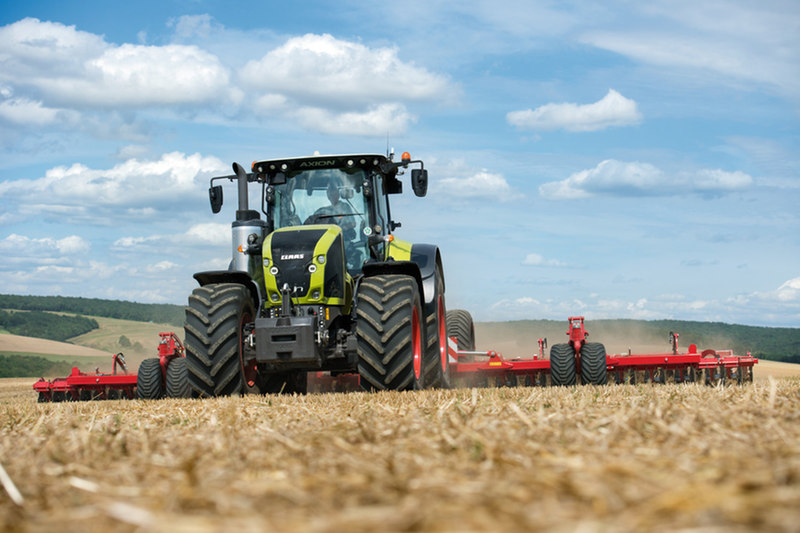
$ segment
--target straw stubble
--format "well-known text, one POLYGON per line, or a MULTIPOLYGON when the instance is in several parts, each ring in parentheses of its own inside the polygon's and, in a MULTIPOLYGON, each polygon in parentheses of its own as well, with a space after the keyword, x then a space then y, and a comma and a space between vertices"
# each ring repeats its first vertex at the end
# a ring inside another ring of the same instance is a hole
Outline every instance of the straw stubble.
POLYGON ((120 401, 38 404, 31 393, 5 394, 0 401, 0 462, 19 491, 22 503, 0 492, 0 529, 16 531, 184 530, 189 531, 369 531, 628 530, 693 528, 797 531, 800 527, 800 381, 785 379, 731 387, 714 388, 688 384, 557 388, 502 388, 438 391, 230 397, 208 400, 120 401))

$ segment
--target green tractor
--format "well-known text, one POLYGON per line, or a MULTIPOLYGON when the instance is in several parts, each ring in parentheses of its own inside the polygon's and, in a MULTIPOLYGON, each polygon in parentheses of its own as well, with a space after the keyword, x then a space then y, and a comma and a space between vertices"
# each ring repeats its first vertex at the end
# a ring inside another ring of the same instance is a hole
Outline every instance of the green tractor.
POLYGON ((417 196, 426 196, 428 178, 422 162, 404 154, 398 163, 383 155, 338 155, 255 161, 250 172, 233 162, 234 175, 212 178, 209 193, 213 213, 219 213, 224 199, 220 179, 238 183, 238 209, 232 227, 232 260, 227 270, 199 272, 193 276, 201 286, 192 292, 186 308, 185 337, 187 376, 193 396, 208 397, 246 393, 306 393, 308 372, 329 372, 332 376, 357 373, 362 388, 369 391, 418 389, 450 386, 445 317, 445 284, 440 251, 435 245, 414 244, 394 238, 392 232, 401 225, 392 219, 388 196, 403 193, 400 178, 410 166, 411 187, 417 196), (249 208, 249 186, 252 182, 260 185, 260 212, 249 208))

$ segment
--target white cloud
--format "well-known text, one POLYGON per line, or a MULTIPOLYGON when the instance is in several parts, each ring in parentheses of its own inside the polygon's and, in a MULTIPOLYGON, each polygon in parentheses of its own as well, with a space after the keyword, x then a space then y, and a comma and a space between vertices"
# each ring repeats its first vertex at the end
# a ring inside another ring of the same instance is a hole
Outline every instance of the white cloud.
POLYGON ((778 300, 785 302, 793 301, 800 303, 800 276, 784 282, 776 291, 776 296, 778 300))
POLYGON ((59 259, 63 256, 75 256, 85 254, 91 249, 91 243, 78 235, 72 235, 59 239, 49 238, 32 238, 12 233, 0 241, 0 253, 9 261, 11 257, 17 262, 26 261, 32 258, 38 258, 42 260, 59 259))
POLYGON ((106 43, 102 37, 77 30, 71 26, 28 18, 0 28, 0 79, 13 86, 31 88, 42 100, 28 103, 28 107, 38 105, 46 108, 54 106, 77 108, 161 106, 168 105, 211 103, 229 99, 230 82, 228 69, 222 65, 217 57, 197 47, 180 45, 152 46, 125 44, 117 46, 106 43))
POLYGON ((147 160, 129 159, 109 169, 92 169, 77 163, 69 167, 61 166, 49 169, 42 178, 0 182, 0 197, 8 201, 9 209, 16 208, 18 212, 30 215, 38 213, 58 214, 64 217, 86 217, 89 222, 92 215, 99 217, 112 212, 118 218, 122 213, 134 218, 151 217, 158 211, 171 213, 195 207, 187 198, 200 199, 206 190, 209 176, 226 171, 226 166, 217 158, 197 154, 187 155, 177 152, 163 154, 158 160, 147 160))
POLYGON ((354 106, 376 105, 390 101, 426 101, 445 97, 452 88, 448 79, 411 63, 399 60, 397 48, 370 48, 362 44, 338 39, 328 34, 321 35, 307 34, 289 40, 281 46, 265 54, 260 60, 248 62, 241 72, 242 79, 247 86, 258 90, 286 95, 304 104, 315 106, 319 105, 348 108, 354 106))
POLYGON ((528 266, 532 266, 555 267, 566 266, 566 264, 554 259, 545 259, 542 255, 535 253, 528 253, 522 263, 524 265, 528 266))
POLYGON ((214 246, 223 247, 231 243, 231 231, 230 224, 209 222, 192 225, 184 233, 141 236, 126 236, 118 238, 112 245, 113 250, 121 252, 133 252, 137 253, 148 252, 153 252, 167 248, 175 250, 179 247, 214 246))
POLYGON ((194 225, 187 230, 185 234, 186 238, 195 243, 221 245, 227 244, 231 242, 231 231, 230 224, 218 223, 202 223, 194 225))
POLYGON ((545 183, 538 188, 542 196, 552 199, 569 199, 584 198, 598 195, 621 196, 652 196, 690 194, 717 195, 747 188, 753 183, 752 177, 740 171, 730 172, 718 169, 703 169, 692 172, 681 172, 674 175, 669 175, 653 165, 646 163, 605 160, 592 169, 580 171, 561 181, 545 183))
POLYGON ((340 113, 334 113, 325 109, 307 107, 298 109, 292 113, 304 127, 335 135, 361 135, 366 136, 378 134, 399 134, 404 133, 410 123, 416 122, 416 117, 407 112, 405 106, 398 104, 383 104, 361 112, 357 111, 340 113))
POLYGON ((304 127, 331 134, 382 135, 403 133, 417 118, 407 111, 406 103, 452 99, 459 92, 446 77, 401 60, 396 48, 371 48, 359 43, 337 39, 330 35, 307 34, 290 39, 258 60, 249 61, 239 73, 245 86, 255 94, 256 108, 263 113, 282 111, 289 117, 297 119, 304 127))
POLYGON ((25 98, 12 98, 7 100, 0 102, 0 119, 19 125, 26 126, 43 126, 59 122, 76 122, 78 117, 77 113, 66 110, 46 107, 41 102, 32 100, 25 98))
POLYGON ((486 169, 477 170, 470 168, 463 160, 454 160, 438 171, 438 172, 447 177, 431 180, 431 192, 435 195, 443 196, 449 199, 456 198, 468 200, 487 200, 504 202, 519 198, 521 195, 515 193, 502 174, 491 172, 486 169))
POLYGON ((509 123, 521 129, 550 130, 562 129, 579 132, 594 131, 613 126, 625 126, 638 124, 643 119, 637 108, 636 102, 623 96, 611 88, 603 99, 591 104, 582 105, 571 103, 550 103, 532 110, 512 111, 507 114, 507 119, 509 123))
POLYGON ((304 128, 330 134, 383 135, 404 133, 417 117, 406 108, 411 103, 456 101, 461 91, 448 78, 401 59, 396 47, 373 47, 324 35, 309 34, 288 39, 259 58, 246 61, 254 46, 224 60, 206 48, 215 46, 211 36, 224 34, 227 30, 208 15, 190 15, 171 20, 175 40, 196 40, 199 44, 168 44, 159 46, 127 43, 118 45, 106 42, 103 37, 79 30, 74 26, 28 18, 0 28, 0 118, 16 124, 58 125, 87 131, 104 139, 110 134, 141 143, 143 134, 136 113, 122 114, 118 112, 152 110, 163 114, 176 111, 209 112, 228 121, 243 112, 300 123, 304 128), (135 133, 102 118, 109 114, 137 127, 135 133), (246 63, 233 77, 232 73, 240 63, 246 63))

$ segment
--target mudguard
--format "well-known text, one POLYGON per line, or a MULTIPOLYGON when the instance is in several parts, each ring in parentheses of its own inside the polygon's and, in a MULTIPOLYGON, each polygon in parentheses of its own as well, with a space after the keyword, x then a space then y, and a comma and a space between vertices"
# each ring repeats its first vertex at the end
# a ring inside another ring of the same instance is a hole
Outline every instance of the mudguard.
POLYGON ((206 271, 195 273, 193 276, 200 286, 205 286, 210 284, 227 283, 233 283, 243 285, 248 289, 256 309, 259 309, 262 303, 261 292, 257 283, 247 272, 228 270, 220 270, 216 271, 206 271))

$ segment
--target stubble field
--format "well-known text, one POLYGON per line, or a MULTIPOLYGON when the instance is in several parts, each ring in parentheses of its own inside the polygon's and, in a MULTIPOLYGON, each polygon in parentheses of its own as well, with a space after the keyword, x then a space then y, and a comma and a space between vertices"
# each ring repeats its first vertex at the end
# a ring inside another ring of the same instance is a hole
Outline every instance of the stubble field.
POLYGON ((533 531, 629 531, 699 529, 706 531, 800 531, 800 380, 795 378, 757 379, 752 385, 711 388, 695 384, 552 388, 499 388, 369 394, 361 393, 226 398, 203 400, 120 401, 37 404, 29 380, 0 380, 0 461, 10 481, 0 489, 0 529, 7 531, 533 531))

